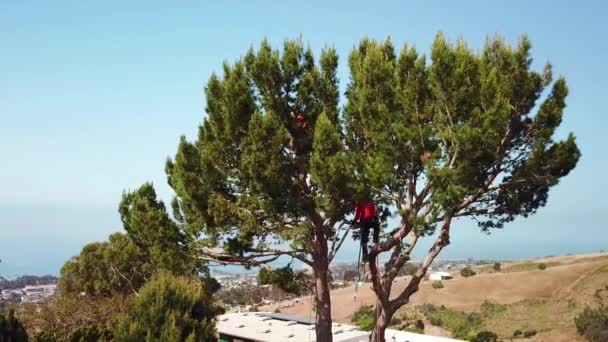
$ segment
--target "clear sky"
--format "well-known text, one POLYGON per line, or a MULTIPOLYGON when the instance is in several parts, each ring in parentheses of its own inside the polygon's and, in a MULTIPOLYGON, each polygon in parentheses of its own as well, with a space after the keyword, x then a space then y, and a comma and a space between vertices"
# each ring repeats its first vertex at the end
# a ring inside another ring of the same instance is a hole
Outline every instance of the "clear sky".
MULTIPOLYGON (((212 71, 220 71, 223 60, 232 61, 266 37, 278 47, 284 39, 300 37, 318 53, 323 46, 334 45, 341 56, 340 79, 343 90, 349 79, 345 61, 351 48, 364 36, 380 39, 390 36, 398 48, 406 41, 427 52, 437 31, 441 30, 452 40, 463 38, 474 48, 479 48, 487 35, 501 34, 513 43, 522 32, 532 39, 536 68, 550 60, 556 73, 566 76, 571 90, 561 134, 574 131, 584 155, 577 169, 551 192, 549 205, 533 218, 517 221, 487 237, 468 221, 459 223, 444 257, 517 258, 608 249, 605 214, 608 210, 605 140, 608 121, 603 103, 607 96, 608 30, 605 18, 608 8, 602 1, 569 2, 563 1, 428 1, 324 1, 159 1, 99 1, 96 6, 87 1, 20 1, 0 0, 0 159, 0 277, 26 273, 58 273, 60 265, 88 242, 102 239, 121 228, 116 208, 122 191, 152 180, 166 202, 172 197, 163 172, 165 159, 174 153, 180 134, 193 138, 204 115, 203 88, 212 71)), ((355 260, 357 250, 351 243, 340 256, 341 260, 355 260)))

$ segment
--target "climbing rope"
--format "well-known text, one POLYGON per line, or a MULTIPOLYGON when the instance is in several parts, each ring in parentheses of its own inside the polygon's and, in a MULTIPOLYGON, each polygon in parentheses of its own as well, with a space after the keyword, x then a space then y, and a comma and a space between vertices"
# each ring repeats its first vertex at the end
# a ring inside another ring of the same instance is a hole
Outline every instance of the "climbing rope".
MULTIPOLYGON (((354 300, 356 303, 357 299, 358 289, 359 283, 361 280, 361 260, 362 246, 360 243, 358 255, 357 270, 357 280, 355 284, 355 291, 354 300)), ((363 264, 364 270, 365 273, 365 264, 363 264)))

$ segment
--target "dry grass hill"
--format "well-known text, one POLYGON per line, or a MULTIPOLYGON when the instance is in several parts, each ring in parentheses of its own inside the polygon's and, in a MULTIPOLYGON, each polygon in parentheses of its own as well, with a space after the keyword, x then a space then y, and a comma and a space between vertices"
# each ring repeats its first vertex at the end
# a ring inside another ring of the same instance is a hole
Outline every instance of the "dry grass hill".
MULTIPOLYGON (((497 309, 483 319, 483 329, 494 331, 501 337, 510 340, 516 330, 536 330, 539 334, 525 341, 583 341, 575 332, 573 319, 586 306, 593 303, 593 296, 596 290, 608 284, 608 253, 597 254, 572 255, 504 263, 500 272, 495 272, 490 265, 474 267, 478 274, 468 278, 458 276, 454 279, 443 282, 445 288, 433 289, 429 280, 423 283, 419 292, 413 296, 411 304, 402 311, 410 313, 423 304, 431 304, 465 312, 480 312, 484 303, 494 303, 497 309), (544 271, 537 267, 542 263, 548 266, 544 271)), ((339 289, 332 292, 332 311, 335 322, 349 322, 353 313, 361 306, 374 303, 374 297, 369 283, 359 288, 356 300, 354 287, 339 289)), ((283 312, 306 316, 312 313, 309 299, 292 307, 280 309, 283 312)), ((427 334, 448 335, 448 332, 427 322, 425 330, 427 334)), ((405 286, 407 280, 401 277, 393 287, 394 294, 405 286)), ((264 308, 269 311, 275 308, 264 308)))

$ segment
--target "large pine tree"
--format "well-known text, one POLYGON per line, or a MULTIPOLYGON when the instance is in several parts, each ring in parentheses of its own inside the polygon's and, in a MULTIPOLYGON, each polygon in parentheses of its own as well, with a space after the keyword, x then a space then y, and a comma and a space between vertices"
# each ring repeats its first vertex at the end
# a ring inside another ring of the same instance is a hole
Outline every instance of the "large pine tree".
POLYGON ((222 74, 210 77, 205 90, 207 116, 200 127, 197 140, 191 142, 182 137, 175 157, 167 162, 168 181, 177 195, 173 203, 174 217, 200 241, 199 253, 208 261, 255 266, 276 260, 282 256, 296 259, 312 268, 315 281, 314 287, 317 322, 317 342, 331 341, 331 311, 328 267, 348 229, 342 222, 352 207, 348 168, 338 114, 338 84, 336 73, 338 58, 334 49, 324 49, 317 64, 310 49, 305 49, 300 41, 286 41, 280 53, 264 41, 257 51, 252 50, 233 64, 224 63, 222 74))
POLYGON ((351 81, 348 86, 345 116, 347 143, 358 181, 383 201, 390 201, 401 219, 399 225, 371 249, 369 261, 374 291, 377 297, 376 320, 373 341, 384 341, 384 332, 396 310, 409 302, 434 259, 450 242, 450 232, 454 221, 462 217, 475 218, 483 231, 501 227, 517 217, 531 215, 547 203, 549 189, 554 186, 576 166, 580 154, 572 134, 559 141, 553 136, 561 123, 568 89, 563 77, 553 81, 550 64, 541 72, 531 70, 530 43, 524 36, 516 47, 511 47, 500 38, 489 39, 481 52, 473 52, 462 40, 452 45, 440 33, 433 44, 430 62, 407 45, 397 57, 391 41, 379 42, 365 39, 351 52, 350 59, 351 81), (397 274, 410 258, 410 254, 419 240, 436 232, 436 238, 421 265, 402 292, 392 294, 391 288, 397 274), (391 255, 383 268, 378 267, 378 255, 387 252, 391 255), (541 99, 545 88, 550 86, 551 90, 541 99))

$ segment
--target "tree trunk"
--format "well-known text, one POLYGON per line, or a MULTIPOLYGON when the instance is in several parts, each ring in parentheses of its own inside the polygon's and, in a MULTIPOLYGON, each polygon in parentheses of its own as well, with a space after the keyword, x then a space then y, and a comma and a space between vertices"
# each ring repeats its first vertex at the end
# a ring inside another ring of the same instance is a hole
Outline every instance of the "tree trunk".
POLYGON ((393 314, 388 307, 389 306, 388 302, 383 303, 379 300, 377 300, 376 307, 376 317, 375 326, 372 335, 371 342, 385 342, 385 332, 392 319, 393 314))
POLYGON ((328 260, 327 253, 323 254, 314 257, 315 271, 314 269, 315 278, 315 294, 316 328, 316 342, 332 342, 332 330, 331 307, 331 302, 329 280, 328 260))

